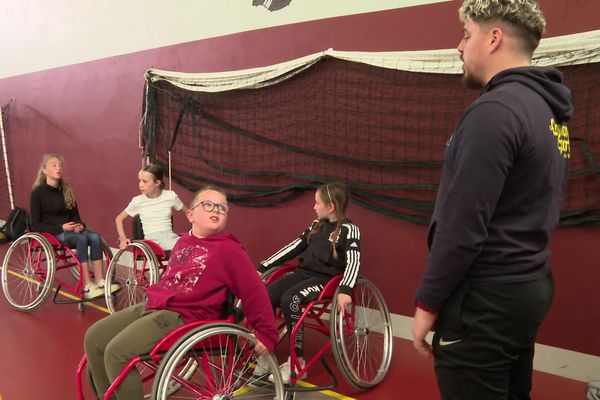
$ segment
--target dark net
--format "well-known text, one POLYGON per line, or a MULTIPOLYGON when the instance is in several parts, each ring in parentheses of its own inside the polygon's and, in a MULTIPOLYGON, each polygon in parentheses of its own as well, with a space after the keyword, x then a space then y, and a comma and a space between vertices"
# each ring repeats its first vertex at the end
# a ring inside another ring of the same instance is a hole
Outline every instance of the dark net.
MULTIPOLYGON (((173 179, 190 190, 195 190, 208 183, 218 184, 228 190, 231 202, 249 206, 268 206, 288 200, 325 182, 342 181, 351 189, 354 202, 364 207, 394 217, 420 223, 429 223, 440 178, 445 145, 461 114, 478 94, 463 89, 458 75, 407 72, 325 57, 310 68, 279 83, 258 89, 239 89, 216 93, 197 92, 181 89, 164 80, 148 81, 147 114, 144 120, 142 141, 146 155, 153 161, 166 165, 171 154, 173 179)), ((600 153, 600 95, 600 63, 562 68, 568 86, 573 90, 576 114, 569 127, 572 143, 572 171, 568 198, 564 205, 561 224, 597 223, 600 219, 600 170, 597 163, 600 153)))

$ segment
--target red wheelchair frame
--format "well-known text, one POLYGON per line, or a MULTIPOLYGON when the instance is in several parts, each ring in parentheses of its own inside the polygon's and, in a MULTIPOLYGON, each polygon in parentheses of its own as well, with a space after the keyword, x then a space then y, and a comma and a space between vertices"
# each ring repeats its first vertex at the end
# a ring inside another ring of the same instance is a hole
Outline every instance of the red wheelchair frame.
MULTIPOLYGON (((82 265, 75 253, 70 247, 62 243, 52 234, 44 233, 29 232, 24 234, 12 243, 5 256, 2 268, 2 285, 5 296, 12 307, 27 312, 40 308, 49 296, 55 281, 58 283, 52 301, 57 304, 79 304, 81 311, 84 303, 94 299, 85 299, 83 295, 82 265), (72 277, 77 280, 75 286, 56 276, 59 270, 67 270, 72 277), (75 300, 59 301, 56 298, 61 288, 76 298, 75 300)), ((102 242, 104 257, 108 266, 112 255, 110 249, 103 240, 102 242)))
MULTIPOLYGON (((288 395, 298 392, 330 389, 338 385, 335 376, 322 356, 331 348, 342 375, 352 386, 361 390, 367 390, 378 384, 386 376, 391 361, 392 345, 391 321, 387 307, 376 287, 366 279, 359 277, 353 293, 353 304, 348 311, 342 315, 336 311, 336 299, 342 275, 337 275, 327 283, 317 299, 302 305, 303 312, 290 337, 295 337, 300 323, 330 338, 303 367, 299 364, 292 340, 290 344, 290 360, 292 371, 290 385, 284 386, 280 371, 274 355, 270 354, 264 358, 273 374, 274 384, 252 375, 255 360, 251 351, 255 340, 249 331, 238 325, 232 324, 233 316, 223 321, 197 322, 187 324, 175 330, 162 340, 147 354, 138 356, 129 362, 109 388, 104 398, 108 400, 125 377, 134 367, 142 365, 152 372, 143 378, 144 382, 154 379, 152 392, 156 399, 164 399, 179 391, 191 392, 190 398, 233 398, 244 395, 248 390, 264 390, 275 399, 286 399, 288 395), (297 386, 300 377, 320 359, 333 381, 330 386, 310 387, 297 386), (217 349, 217 361, 210 361, 207 349, 217 349), (235 334, 239 339, 232 342, 221 337, 235 334), (367 320, 374 321, 381 326, 367 326, 367 320), (219 373, 225 377, 220 380, 214 380, 219 373), (201 374, 200 383, 196 382, 196 374, 201 374), (203 356, 190 356, 197 351, 203 356), (239 357, 240 347, 244 355, 239 357), (189 361, 194 360, 193 369, 189 361)), ((262 277, 267 284, 293 271, 294 267, 285 266, 267 271, 262 277)), ((82 375, 88 361, 84 355, 77 369, 76 375, 79 400, 83 400, 82 375)), ((286 326, 278 309, 278 328, 281 340, 285 334, 286 326)))
MULTIPOLYGON (((312 358, 307 358, 304 367, 299 363, 293 340, 290 340, 289 348, 291 376, 289 392, 331 389, 337 385, 335 376, 322 356, 331 348, 338 368, 348 383, 359 390, 367 390, 379 384, 388 372, 392 354, 392 337, 391 318, 384 300, 378 289, 369 281, 362 277, 358 278, 352 295, 353 301, 349 310, 342 315, 337 310, 337 296, 343 275, 339 274, 330 279, 315 300, 301 305, 303 312, 288 337, 295 338, 301 323, 306 328, 314 330, 330 339, 320 348, 312 358), (333 383, 327 386, 306 388, 293 386, 320 359, 331 378, 333 383)), ((293 271, 296 267, 287 265, 266 271, 263 275, 266 285, 293 271)), ((286 327, 280 308, 277 312, 278 329, 280 333, 280 341, 285 335, 286 327)))
MULTIPOLYGON (((274 383, 262 384, 251 374, 256 361, 253 350, 255 339, 251 332, 239 325, 234 324, 234 319, 231 317, 225 320, 193 322, 176 329, 154 346, 148 354, 140 355, 131 360, 124 368, 108 389, 103 399, 109 400, 124 379, 133 369, 142 367, 147 369, 143 382, 153 379, 152 398, 167 398, 174 393, 178 399, 182 394, 177 392, 190 393, 184 398, 233 398, 251 391, 259 391, 276 399, 284 399, 284 387, 281 377, 277 376, 274 383)), ((76 373, 78 399, 83 400, 82 376, 86 369, 87 359, 85 354, 79 363, 76 373)), ((273 369, 277 369, 277 363, 273 355, 268 355, 265 359, 273 369)))

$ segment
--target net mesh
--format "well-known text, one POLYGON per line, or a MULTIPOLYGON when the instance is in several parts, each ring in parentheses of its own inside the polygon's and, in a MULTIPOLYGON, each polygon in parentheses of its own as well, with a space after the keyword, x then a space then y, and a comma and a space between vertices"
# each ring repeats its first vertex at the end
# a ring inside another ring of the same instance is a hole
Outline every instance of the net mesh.
MULTIPOLYGON (((256 89, 239 89, 213 93, 183 89, 164 80, 147 80, 142 133, 144 152, 152 161, 165 165, 171 160, 173 180, 193 191, 209 182, 227 188, 231 202, 249 206, 268 206, 288 200, 325 182, 342 181, 351 189, 353 201, 364 207, 397 218, 420 223, 429 223, 441 174, 445 145, 461 114, 478 94, 463 88, 457 75, 409 72, 325 57, 302 72, 291 74, 288 79, 278 78, 277 84, 256 89)), ((598 223, 600 219, 600 131, 600 63, 560 67, 574 96, 575 116, 569 126, 572 158, 568 197, 564 203, 561 224, 566 225, 598 223)))

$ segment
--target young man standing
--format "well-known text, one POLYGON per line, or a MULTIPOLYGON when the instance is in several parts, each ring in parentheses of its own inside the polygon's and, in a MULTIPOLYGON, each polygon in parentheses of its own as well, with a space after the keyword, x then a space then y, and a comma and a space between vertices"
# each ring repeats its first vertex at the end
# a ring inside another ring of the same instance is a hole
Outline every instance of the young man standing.
POLYGON ((458 47, 463 66, 463 82, 467 87, 481 91, 481 95, 462 115, 446 150, 444 168, 429 234, 429 255, 426 269, 416 296, 417 307, 412 328, 415 348, 425 356, 433 356, 438 384, 443 400, 454 399, 529 399, 535 338, 552 300, 554 285, 548 263, 549 253, 547 246, 551 232, 558 222, 561 205, 567 186, 570 153, 567 123, 572 115, 571 93, 562 83, 562 76, 558 69, 531 67, 531 59, 545 28, 545 20, 537 4, 531 0, 465 0, 459 12, 464 26, 464 35, 458 47), (432 347, 425 341, 425 336, 436 324, 432 347))

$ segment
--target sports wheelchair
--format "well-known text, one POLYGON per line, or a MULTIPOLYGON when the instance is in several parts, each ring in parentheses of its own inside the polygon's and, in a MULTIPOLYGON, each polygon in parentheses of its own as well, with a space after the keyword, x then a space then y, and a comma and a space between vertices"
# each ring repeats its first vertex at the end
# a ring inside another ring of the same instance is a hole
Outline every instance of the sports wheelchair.
MULTIPOLYGON (((255 338, 248 329, 233 322, 243 320, 241 312, 241 303, 237 303, 231 315, 226 320, 189 323, 175 330, 155 346, 148 354, 140 355, 131 360, 111 385, 104 398, 108 400, 128 373, 136 368, 142 376, 145 392, 153 399, 240 399, 249 398, 288 399, 298 392, 332 389, 337 385, 337 379, 323 356, 331 348, 338 367, 347 383, 360 390, 368 390, 381 382, 389 370, 392 354, 392 330, 389 312, 381 294, 374 284, 360 276, 353 291, 353 302, 349 310, 342 315, 337 311, 336 304, 338 289, 342 274, 334 277, 327 283, 317 299, 303 305, 303 314, 298 322, 328 337, 327 342, 303 368, 299 363, 292 343, 290 343, 290 357, 293 370, 290 385, 284 385, 276 358, 272 353, 261 359, 273 373, 273 381, 252 375, 258 358, 253 352, 255 338), (307 387, 298 385, 299 378, 320 359, 332 380, 332 384, 328 386, 307 387)), ((285 266, 271 269, 262 275, 267 284, 292 271, 294 267, 285 266)), ((87 359, 83 356, 76 373, 79 400, 83 400, 82 375, 86 368, 87 359)), ((285 335, 286 325, 278 309, 277 322, 281 340, 285 335)), ((295 337, 296 326, 290 337, 295 337)))
MULTIPOLYGON (((82 264, 77 258, 76 251, 60 241, 54 236, 48 233, 28 232, 14 241, 9 248, 5 256, 2 267, 2 286, 5 297, 11 306, 20 311, 29 312, 40 308, 54 290, 53 302, 57 304, 78 304, 79 310, 83 310, 86 302, 94 299, 85 299, 83 295, 82 264), (71 298, 71 300, 60 301, 56 298, 62 287, 66 296, 71 298), (67 270, 65 274, 61 274, 61 270, 67 270), (53 289, 55 282, 58 286, 53 289)), ((102 240, 103 261, 107 266, 110 262, 112 254, 109 246, 102 240)))
MULTIPOLYGON (((141 375, 144 388, 145 398, 160 399, 242 399, 246 398, 285 399, 285 389, 281 375, 276 373, 274 382, 261 381, 252 374, 257 361, 257 356, 253 351, 256 339, 250 330, 236 323, 243 316, 234 310, 224 320, 192 322, 177 328, 155 345, 149 353, 135 357, 124 368, 105 393, 104 399, 109 400, 121 383, 130 372, 136 369, 141 375)), ((87 359, 84 355, 77 368, 76 375, 78 399, 83 400, 82 376, 86 372, 87 359)), ((261 359, 273 370, 279 371, 276 358, 271 353, 261 359)), ((232 297, 224 304, 224 310, 231 309, 232 297)))
POLYGON ((125 248, 117 251, 107 269, 106 275, 105 296, 107 307, 112 314, 118 311, 145 300, 147 287, 158 282, 159 278, 165 270, 170 251, 166 251, 153 241, 144 239, 143 228, 139 215, 135 215, 132 222, 132 235, 133 241, 125 248), (120 290, 111 293, 111 283, 120 285, 120 290))
MULTIPOLYGON (((339 284, 344 276, 340 274, 331 278, 315 300, 300 305, 304 311, 288 337, 295 338, 300 324, 325 336, 329 339, 317 352, 313 358, 307 358, 304 368, 299 362, 296 354, 293 340, 291 340, 289 349, 291 373, 290 386, 285 389, 289 392, 295 392, 331 389, 338 384, 335 376, 322 356, 331 348, 336 363, 344 379, 353 387, 360 390, 368 390, 381 382, 387 373, 391 362, 393 337, 390 314, 382 295, 375 285, 360 275, 353 290, 351 308, 342 314, 337 311, 337 296, 339 292, 339 284), (320 359, 332 380, 332 385, 319 387, 298 387, 295 383, 320 359)), ((294 270, 294 266, 285 265, 267 270, 262 276, 267 285, 294 270)), ((278 308, 276 317, 280 340, 285 336, 287 328, 281 310, 278 308)))

